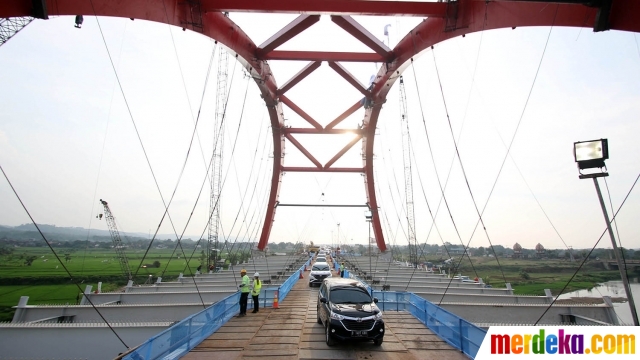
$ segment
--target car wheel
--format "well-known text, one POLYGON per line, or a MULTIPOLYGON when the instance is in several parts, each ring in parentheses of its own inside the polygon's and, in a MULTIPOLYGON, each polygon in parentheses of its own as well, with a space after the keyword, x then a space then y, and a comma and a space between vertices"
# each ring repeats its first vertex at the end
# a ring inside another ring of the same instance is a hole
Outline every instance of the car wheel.
POLYGON ((378 338, 380 339, 373 340, 374 345, 379 346, 383 343, 383 338, 378 338))
POLYGON ((325 334, 326 342, 327 346, 334 346, 336 342, 335 341, 330 335, 330 328, 328 323, 327 326, 325 328, 325 334))
POLYGON ((313 287, 313 285, 310 281, 309 286, 309 287, 313 287))
POLYGON ((318 306, 317 311, 317 322, 318 324, 322 324, 322 319, 320 317, 320 310, 318 306))

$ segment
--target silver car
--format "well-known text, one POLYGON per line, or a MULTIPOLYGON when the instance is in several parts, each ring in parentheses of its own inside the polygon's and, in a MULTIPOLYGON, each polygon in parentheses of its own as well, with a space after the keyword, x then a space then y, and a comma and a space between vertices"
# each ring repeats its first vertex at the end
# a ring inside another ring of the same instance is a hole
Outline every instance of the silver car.
POLYGON ((309 278, 309 288, 316 284, 320 285, 324 279, 332 276, 330 266, 325 262, 316 262, 312 267, 309 278))

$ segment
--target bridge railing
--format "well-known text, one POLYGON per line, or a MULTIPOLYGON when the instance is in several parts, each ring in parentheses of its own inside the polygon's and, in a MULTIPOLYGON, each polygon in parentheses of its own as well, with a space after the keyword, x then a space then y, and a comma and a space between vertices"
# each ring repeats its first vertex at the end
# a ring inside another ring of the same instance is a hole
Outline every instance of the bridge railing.
POLYGON ((372 295, 378 298, 378 305, 383 311, 388 310, 398 311, 405 310, 409 312, 421 322, 441 338, 454 347, 473 359, 476 355, 483 340, 486 334, 486 331, 450 312, 410 292, 398 292, 373 290, 372 295))
POLYGON ((237 292, 201 311, 186 318, 167 329, 154 336, 123 357, 123 359, 139 360, 146 359, 176 359, 190 351, 194 347, 208 337, 223 325, 239 311, 238 304, 241 293, 237 292))
MULTIPOLYGON (((205 309, 184 319, 149 339, 141 345, 125 354, 121 359, 132 360, 177 359, 190 351, 220 328, 231 318, 239 312, 239 306, 240 292, 236 292, 205 309)), ((264 288, 261 292, 263 307, 272 307, 276 290, 279 294, 279 301, 283 300, 294 286, 305 266, 309 266, 309 260, 278 287, 264 288)))

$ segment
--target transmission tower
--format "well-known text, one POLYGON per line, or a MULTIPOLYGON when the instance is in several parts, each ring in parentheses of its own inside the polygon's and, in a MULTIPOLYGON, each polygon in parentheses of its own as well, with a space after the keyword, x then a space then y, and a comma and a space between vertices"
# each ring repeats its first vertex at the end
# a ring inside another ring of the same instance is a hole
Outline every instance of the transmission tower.
POLYGON ((0 18, 0 46, 1 46, 35 19, 32 17, 15 17, 13 18, 0 18))
POLYGON ((119 234, 116 224, 115 219, 106 201, 99 199, 104 208, 104 213, 111 236, 113 243, 123 274, 127 277, 128 280, 132 280, 132 276, 131 272, 126 255, 124 251, 124 245, 119 234))
POLYGON ((214 129, 213 163, 211 169, 211 178, 210 217, 208 237, 207 255, 208 265, 212 265, 216 268, 220 250, 219 247, 219 238, 221 194, 222 167, 223 161, 224 139, 224 127, 225 108, 227 101, 228 55, 228 53, 221 47, 219 47, 217 81, 216 104, 214 129))
POLYGON ((411 151, 409 131, 407 105, 406 93, 404 84, 403 77, 400 77, 399 89, 400 97, 401 122, 403 159, 405 182, 405 188, 406 210, 408 230, 409 257, 411 262, 415 267, 418 262, 418 247, 415 232, 414 205, 413 200, 412 170, 411 167, 411 151))

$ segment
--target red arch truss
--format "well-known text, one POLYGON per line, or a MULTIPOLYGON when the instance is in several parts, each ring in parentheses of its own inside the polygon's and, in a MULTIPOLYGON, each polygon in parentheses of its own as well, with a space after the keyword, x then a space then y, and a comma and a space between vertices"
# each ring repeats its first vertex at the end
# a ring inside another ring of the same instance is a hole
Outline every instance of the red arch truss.
POLYGON ((267 107, 273 132, 274 156, 273 172, 268 206, 258 247, 263 250, 267 244, 275 215, 282 175, 286 171, 363 173, 368 206, 373 210, 372 224, 378 248, 382 251, 387 250, 379 216, 374 184, 373 155, 375 131, 381 108, 391 87, 416 54, 438 43, 453 37, 484 30, 525 26, 552 26, 593 27, 594 31, 611 30, 640 32, 640 0, 464 0, 439 2, 366 0, 352 1, 308 0, 133 0, 123 1, 101 0, 2 0, 0 4, 0 17, 32 16, 45 19, 51 16, 83 14, 141 19, 169 24, 198 32, 217 40, 229 48, 255 80, 267 107), (320 66, 322 62, 327 62, 329 66, 361 93, 368 100, 362 104, 357 98, 354 104, 324 128, 311 116, 286 97, 285 93, 320 66), (320 14, 329 14, 334 22, 370 48, 372 53, 285 51, 276 50, 280 45, 294 37, 319 20, 320 14), (401 15, 427 18, 404 37, 393 50, 388 48, 353 19, 349 15, 401 15), (230 12, 296 13, 301 15, 258 47, 235 23, 221 13, 230 12), (320 135, 348 132, 355 132, 358 136, 333 157, 328 163, 322 164, 295 139, 294 135, 300 133, 320 135), (339 63, 346 62, 383 62, 372 88, 366 88, 339 63), (306 60, 310 63, 290 80, 278 87, 267 60, 306 60), (364 157, 362 168, 338 168, 331 166, 361 139, 364 157), (309 167, 285 167, 283 158, 285 138, 301 151, 314 165, 309 167), (282 103, 286 105, 309 123, 310 127, 300 128, 284 128, 282 103), (362 129, 335 129, 339 123, 364 105, 366 109, 362 129))

